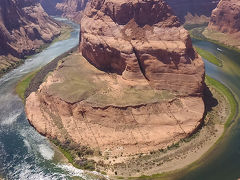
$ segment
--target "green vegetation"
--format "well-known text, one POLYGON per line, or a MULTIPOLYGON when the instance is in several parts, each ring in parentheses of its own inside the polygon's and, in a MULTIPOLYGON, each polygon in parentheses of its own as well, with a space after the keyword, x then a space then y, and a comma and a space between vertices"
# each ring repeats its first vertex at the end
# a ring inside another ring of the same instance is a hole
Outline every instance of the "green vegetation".
MULTIPOLYGON (((146 179, 151 180, 149 179, 154 180, 159 180, 164 179, 165 180, 172 179, 169 177, 169 173, 163 173, 159 174, 154 174, 150 176, 143 175, 137 178, 135 177, 131 177, 127 179, 142 180, 148 180, 146 179)), ((119 178, 120 180, 120 177, 119 178)))
POLYGON ((31 81, 34 77, 39 71, 39 70, 32 72, 28 74, 17 84, 16 88, 16 92, 20 98, 24 101, 25 101, 25 92, 27 88, 28 88, 31 81))
POLYGON ((222 67, 223 65, 221 60, 219 59, 213 54, 208 51, 195 46, 196 47, 194 47, 198 54, 203 58, 207 60, 213 64, 215 64, 217 66, 222 67))
POLYGON ((233 50, 237 52, 240 52, 240 49, 236 47, 224 44, 219 41, 209 38, 208 37, 212 37, 209 35, 210 36, 206 37, 203 33, 204 33, 207 27, 205 24, 201 24, 203 25, 186 25, 184 26, 189 32, 192 39, 202 40, 211 42, 215 44, 223 47, 229 50, 233 50))
MULTIPOLYGON (((43 50, 47 48, 54 43, 58 42, 59 41, 65 40, 70 38, 71 34, 71 33, 73 30, 73 28, 68 25, 62 25, 61 31, 60 35, 54 38, 52 42, 41 45, 35 52, 35 53, 39 53, 43 51, 43 50)), ((32 56, 27 56, 24 58, 28 58, 32 56)))
POLYGON ((228 88, 218 81, 208 76, 206 76, 206 82, 207 84, 212 86, 226 97, 228 102, 229 102, 230 108, 230 114, 225 124, 225 129, 226 129, 230 126, 232 121, 235 117, 237 113, 238 109, 238 104, 233 94, 228 88))
MULTIPOLYGON (((28 88, 31 81, 34 77, 40 70, 38 70, 33 72, 32 72, 28 74, 17 84, 16 88, 16 92, 23 101, 25 100, 25 99, 24 95, 27 88, 28 88)), ((63 26, 61 30, 61 35, 54 39, 51 43, 42 45, 37 51, 36 49, 36 53, 38 53, 52 44, 58 41, 64 40, 69 38, 73 30, 70 26, 64 25, 63 26)), ((29 58, 31 56, 28 56, 25 58, 29 58)), ((19 63, 24 61, 23 60, 19 62, 19 63)), ((0 73, 1 75, 1 70, 0 73)), ((11 68, 10 66, 9 68, 11 68)))
POLYGON ((57 146, 62 153, 68 160, 68 162, 72 164, 75 167, 79 169, 89 170, 91 171, 95 170, 95 166, 96 162, 93 160, 89 160, 83 157, 93 155, 94 151, 84 146, 82 146, 71 144, 71 141, 67 141, 63 143, 61 143, 56 139, 51 139, 51 142, 57 146))
MULTIPOLYGON (((233 94, 228 88, 218 81, 206 75, 206 83, 208 86, 212 86, 215 90, 224 96, 229 104, 230 108, 230 113, 224 125, 225 130, 224 133, 228 129, 235 118, 236 115, 238 110, 238 104, 233 94)), ((180 174, 188 172, 196 168, 202 163, 205 156, 214 149, 215 145, 221 140, 223 136, 221 136, 218 140, 214 145, 214 146, 209 149, 201 158, 183 169, 173 171, 164 173, 156 174, 150 175, 152 176, 147 176, 143 175, 139 177, 130 177, 127 179, 142 180, 142 179, 149 180, 167 180, 176 179, 180 174)), ((180 141, 181 142, 188 142, 190 141, 197 136, 198 136, 199 132, 197 132, 191 136, 180 141)), ((173 144, 167 148, 167 150, 176 149, 179 145, 179 143, 175 143, 177 144, 173 144)), ((163 148, 159 151, 164 152, 163 148)), ((118 177, 119 179, 122 177, 118 177)))
POLYGON ((14 57, 8 57, 0 56, 0 77, 4 74, 8 72, 22 64, 25 61, 22 59, 18 59, 14 57))
POLYGON ((198 24, 185 24, 183 25, 186 30, 191 30, 197 28, 203 27, 207 27, 208 26, 208 22, 204 22, 206 23, 198 24))
POLYGON ((126 85, 128 84, 119 85, 119 80, 117 76, 113 74, 109 74, 105 73, 90 65, 80 54, 75 53, 63 59, 64 62, 61 65, 62 69, 58 69, 58 75, 63 81, 59 83, 54 83, 49 87, 49 91, 64 100, 71 103, 78 102, 84 100, 90 103, 93 103, 99 106, 115 105, 118 106, 132 106, 142 104, 159 102, 168 99, 172 99, 174 96, 174 94, 168 91, 160 90, 155 90, 149 86, 144 86, 140 85, 137 87, 126 85))

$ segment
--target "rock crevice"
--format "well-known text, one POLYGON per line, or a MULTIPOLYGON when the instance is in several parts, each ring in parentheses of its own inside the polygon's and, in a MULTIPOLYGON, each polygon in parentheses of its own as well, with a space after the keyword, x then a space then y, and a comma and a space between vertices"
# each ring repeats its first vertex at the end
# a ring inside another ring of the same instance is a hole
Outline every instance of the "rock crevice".
POLYGON ((194 51, 189 34, 180 24, 178 18, 174 16, 170 7, 162 0, 92 0, 87 5, 81 23, 80 46, 81 54, 75 52, 64 58, 56 70, 46 79, 37 92, 33 92, 26 100, 26 113, 32 125, 41 133, 53 139, 57 139, 62 143, 69 141, 73 144, 84 146, 101 152, 102 156, 85 158, 96 159, 98 168, 103 168, 100 162, 104 162, 109 169, 114 169, 115 165, 126 161, 143 153, 147 154, 167 147, 192 134, 201 124, 204 114, 204 103, 202 99, 203 93, 205 69, 203 61, 194 51), (111 159, 109 161, 103 158, 107 157, 111 159))
POLYGON ((116 0, 112 1, 107 0, 105 1, 90 1, 86 9, 81 24, 81 30, 80 49, 84 57, 92 64, 98 68, 107 71, 120 74, 125 80, 147 79, 154 88, 159 89, 172 90, 183 94, 194 95, 201 94, 204 80, 204 65, 200 57, 194 52, 189 34, 181 27, 177 17, 172 14, 172 10, 162 1, 120 1, 116 0))

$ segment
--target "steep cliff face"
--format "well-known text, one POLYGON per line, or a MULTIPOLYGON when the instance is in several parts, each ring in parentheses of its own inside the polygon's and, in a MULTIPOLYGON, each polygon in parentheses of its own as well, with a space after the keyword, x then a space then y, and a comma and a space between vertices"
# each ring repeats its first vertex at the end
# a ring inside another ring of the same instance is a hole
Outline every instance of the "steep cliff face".
POLYGON ((56 5, 56 9, 58 9, 58 11, 62 12, 62 16, 66 17, 73 20, 77 22, 80 22, 82 16, 82 12, 85 8, 88 1, 89 0, 66 0, 61 3, 59 3, 56 5))
POLYGON ((148 2, 140 1, 99 1, 101 0, 89 3, 84 16, 81 22, 81 33, 80 48, 83 56, 92 64, 98 68, 105 71, 117 73, 127 80, 144 79, 148 81, 153 88, 176 91, 184 95, 197 94, 201 94, 202 90, 204 70, 204 65, 201 58, 194 52, 189 34, 180 24, 177 17, 173 15, 171 10, 166 3, 162 1, 154 0, 148 2))
MULTIPOLYGON (((60 34, 60 26, 47 15, 42 8, 40 4, 33 0, 16 0, 18 1, 10 0, 1 0, 0 5, 0 37, 1 41, 0 48, 0 56, 5 56, 12 55, 13 57, 22 58, 26 55, 32 54, 35 50, 41 46, 42 44, 51 42, 54 38, 60 34)), ((12 63, 6 59, 2 57, 0 61, 1 68, 7 67, 12 65, 12 63)))
POLYGON ((208 28, 214 30, 219 31, 223 33, 235 33, 240 32, 240 1, 238 0, 221 0, 217 7, 212 13, 210 22, 208 28))
POLYGON ((46 79, 37 92, 33 92, 26 100, 26 113, 30 123, 42 134, 52 139, 56 139, 62 143, 68 142, 69 146, 77 147, 75 152, 83 147, 87 147, 99 154, 95 153, 85 156, 80 152, 77 160, 86 158, 95 160, 97 168, 111 173, 131 158, 135 158, 140 154, 158 150, 169 146, 190 135, 200 126, 203 119, 204 109, 202 94, 204 83, 204 65, 202 59, 194 52, 189 34, 180 24, 178 18, 174 16, 168 5, 163 0, 92 0, 87 6, 81 24, 80 48, 84 59, 78 51, 63 59, 56 70, 46 79))
POLYGON ((40 2, 46 12, 50 15, 62 15, 60 16, 66 17, 79 23, 81 19, 82 15, 82 12, 86 6, 88 0, 40 0, 40 2))
POLYGON ((196 15, 195 14, 199 16, 204 15, 210 18, 212 10, 216 7, 219 1, 220 0, 165 0, 172 8, 175 14, 180 18, 181 22, 184 22, 185 20, 184 16, 185 17, 188 13, 191 13, 192 15, 196 15))
POLYGON ((62 3, 64 1, 62 0, 39 0, 39 1, 41 4, 44 10, 45 10, 47 14, 52 15, 60 15, 63 13, 57 9, 56 6, 58 3, 62 3))

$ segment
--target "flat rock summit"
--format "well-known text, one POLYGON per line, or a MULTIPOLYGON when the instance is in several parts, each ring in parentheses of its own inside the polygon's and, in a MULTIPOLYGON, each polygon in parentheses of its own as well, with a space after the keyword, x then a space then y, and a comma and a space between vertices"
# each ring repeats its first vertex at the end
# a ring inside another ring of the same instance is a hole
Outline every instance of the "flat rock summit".
POLYGON ((205 71, 203 61, 194 51, 189 34, 180 24, 179 20, 172 12, 171 8, 162 0, 93 0, 88 3, 81 21, 80 52, 75 52, 61 60, 56 70, 50 74, 37 92, 33 92, 26 100, 26 113, 30 123, 42 134, 63 144, 67 142, 68 146, 79 147, 86 147, 97 153, 85 156, 80 156, 76 159, 86 158, 94 161, 97 168, 105 171, 109 174, 114 174, 114 169, 123 168, 122 163, 142 153, 146 154, 163 149, 190 135, 201 126, 204 114, 203 92, 205 71))

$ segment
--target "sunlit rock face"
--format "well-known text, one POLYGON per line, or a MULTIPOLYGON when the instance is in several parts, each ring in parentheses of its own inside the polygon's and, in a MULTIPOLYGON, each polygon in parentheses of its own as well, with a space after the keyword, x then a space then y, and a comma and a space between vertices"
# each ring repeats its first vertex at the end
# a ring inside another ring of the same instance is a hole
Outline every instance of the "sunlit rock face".
POLYGON ((181 22, 183 22, 184 24, 185 19, 184 17, 189 13, 191 13, 192 15, 196 15, 195 14, 199 16, 204 15, 208 17, 211 16, 211 13, 214 8, 216 8, 217 5, 220 0, 165 0, 172 8, 175 14, 180 18, 181 22))
POLYGON ((202 59, 194 52, 189 34, 180 24, 178 18, 174 16, 169 6, 162 0, 141 1, 113 0, 93 0, 88 5, 85 11, 84 16, 81 22, 80 48, 83 55, 91 64, 102 70, 119 74, 126 80, 146 79, 153 88, 175 91, 181 94, 186 95, 202 94, 204 74, 204 65, 202 59))
POLYGON ((40 4, 35 0, 0 0, 0 37, 1 41, 0 48, 0 55, 6 55, 10 54, 16 57, 20 58, 26 55, 31 54, 38 48, 43 44, 51 42, 54 38, 60 34, 60 26, 52 19, 47 15, 40 4))
POLYGON ((65 17, 75 21, 76 22, 80 22, 82 16, 82 12, 85 8, 88 1, 89 0, 39 0, 45 11, 50 15, 56 15, 65 17))
POLYGON ((216 9, 212 12, 211 18, 208 28, 214 30, 219 31, 223 33, 235 33, 240 32, 240 1, 238 0, 221 0, 216 9))
MULTIPOLYGON (((31 93, 26 100, 26 114, 31 124, 42 134, 63 144, 67 143, 77 148, 86 147, 98 153, 94 153, 80 158, 92 159, 96 160, 96 168, 105 171, 109 174, 115 174, 115 170, 125 167, 127 161, 137 155, 158 151, 178 142, 194 133, 203 124, 204 108, 203 96, 204 78, 204 64, 202 60, 194 51, 189 34, 180 24, 179 20, 173 13, 170 7, 162 0, 93 0, 88 3, 81 21, 80 52, 74 52, 62 59, 55 71, 49 75, 36 92, 31 93), (110 159, 106 160, 106 152, 110 159)), ((126 168, 122 174, 126 174, 126 168)))
POLYGON ((53 15, 62 15, 62 12, 57 9, 56 6, 58 3, 62 3, 64 1, 62 0, 39 0, 39 1, 41 4, 43 8, 46 12, 47 14, 55 16, 53 15))

